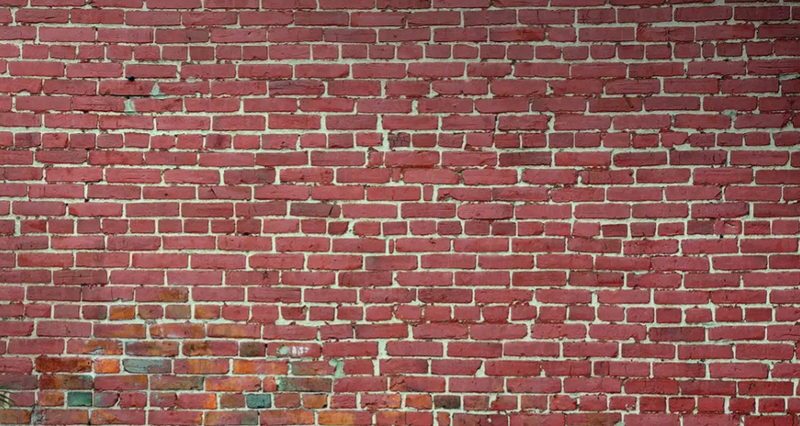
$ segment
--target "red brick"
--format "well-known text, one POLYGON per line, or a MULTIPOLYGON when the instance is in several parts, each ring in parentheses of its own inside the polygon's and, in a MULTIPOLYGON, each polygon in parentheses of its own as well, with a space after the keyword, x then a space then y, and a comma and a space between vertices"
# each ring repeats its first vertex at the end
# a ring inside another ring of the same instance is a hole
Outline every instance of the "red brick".
POLYGON ((96 0, 95 9, 71 0, 0 0, 0 24, 0 49, 0 176, 0 282, 6 285, 0 295, 0 385, 19 391, 24 404, 44 407, 38 415, 11 408, 0 413, 5 422, 57 424, 435 424, 451 425, 750 424, 792 422, 797 335, 798 233, 800 167, 796 81, 786 77, 798 69, 798 7, 776 4, 756 5, 574 0, 355 0, 274 0, 96 0), (65 406, 67 392, 96 391, 94 408, 65 406), (271 392, 274 409, 250 409, 246 396, 271 392))

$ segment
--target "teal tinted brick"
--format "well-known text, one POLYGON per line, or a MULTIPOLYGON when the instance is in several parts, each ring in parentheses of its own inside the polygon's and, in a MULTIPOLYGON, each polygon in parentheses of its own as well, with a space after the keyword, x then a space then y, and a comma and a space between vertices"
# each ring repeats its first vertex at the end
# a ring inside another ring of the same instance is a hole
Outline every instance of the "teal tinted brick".
POLYGON ((247 394, 246 397, 246 404, 248 408, 270 408, 272 404, 271 403, 271 395, 267 394, 247 394))
POLYGON ((88 407, 92 406, 93 397, 91 392, 69 392, 67 395, 67 405, 70 407, 88 407))
POLYGON ((123 369, 127 372, 137 374, 160 374, 169 373, 171 370, 171 361, 166 359, 125 359, 123 362, 123 369))

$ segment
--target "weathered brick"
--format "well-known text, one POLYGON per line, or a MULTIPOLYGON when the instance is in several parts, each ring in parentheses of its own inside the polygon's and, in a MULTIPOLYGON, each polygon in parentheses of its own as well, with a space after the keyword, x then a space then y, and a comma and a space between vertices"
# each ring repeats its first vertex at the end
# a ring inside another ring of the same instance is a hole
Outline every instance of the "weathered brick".
POLYGON ((794 424, 799 405, 794 395, 800 268, 800 170, 797 72, 800 62, 798 7, 780 1, 759 5, 570 0, 173 0, 95 0, 91 9, 74 0, 0 0, 0 227, 0 386, 17 392, 23 406, 0 410, 0 424, 259 425, 619 425, 794 424))

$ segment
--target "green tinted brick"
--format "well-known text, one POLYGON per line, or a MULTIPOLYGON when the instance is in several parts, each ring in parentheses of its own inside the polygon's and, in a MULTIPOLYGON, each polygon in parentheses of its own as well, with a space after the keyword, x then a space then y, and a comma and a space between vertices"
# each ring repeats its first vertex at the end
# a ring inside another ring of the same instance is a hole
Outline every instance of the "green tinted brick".
POLYGON ((92 406, 93 397, 91 392, 69 392, 67 396, 67 405, 71 407, 88 407, 92 406))
POLYGON ((271 403, 271 395, 267 394, 247 394, 246 397, 246 404, 248 408, 270 408, 272 404, 271 403))

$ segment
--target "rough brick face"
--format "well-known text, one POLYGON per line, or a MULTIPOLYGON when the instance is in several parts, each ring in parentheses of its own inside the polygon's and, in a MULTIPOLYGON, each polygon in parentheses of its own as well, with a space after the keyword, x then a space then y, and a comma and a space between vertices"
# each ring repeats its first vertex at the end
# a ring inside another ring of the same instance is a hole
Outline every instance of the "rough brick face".
POLYGON ((0 410, 0 424, 551 426, 786 426, 799 424, 800 256, 800 2, 697 0, 0 0, 0 386, 12 389, 22 408, 0 410))

